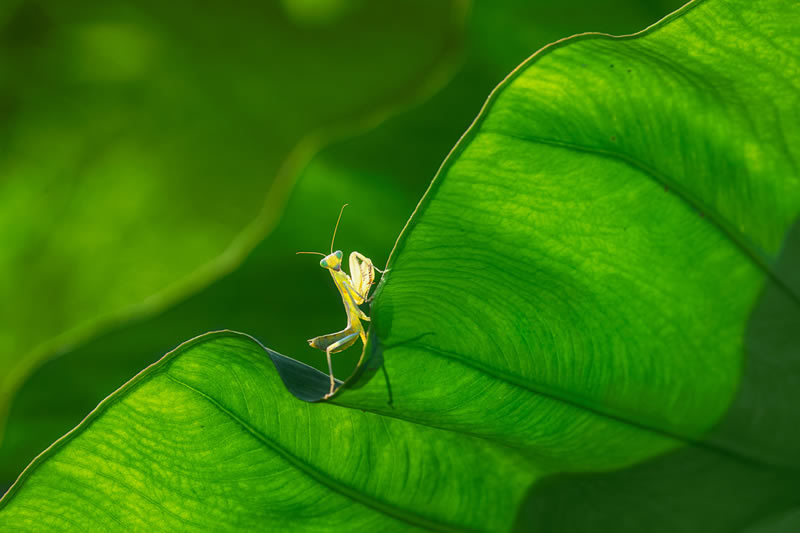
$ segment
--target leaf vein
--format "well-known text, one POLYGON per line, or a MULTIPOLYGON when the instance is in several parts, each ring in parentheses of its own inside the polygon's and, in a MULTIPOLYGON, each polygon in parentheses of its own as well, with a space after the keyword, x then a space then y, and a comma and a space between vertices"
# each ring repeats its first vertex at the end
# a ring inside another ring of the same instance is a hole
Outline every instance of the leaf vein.
POLYGON ((222 413, 238 424, 260 442, 305 474, 326 487, 354 501, 390 517, 418 527, 422 527, 436 531, 469 531, 454 525, 440 522, 402 509, 368 496, 354 488, 343 483, 298 457, 264 435, 223 405, 213 397, 167 373, 170 380, 202 397, 222 413))

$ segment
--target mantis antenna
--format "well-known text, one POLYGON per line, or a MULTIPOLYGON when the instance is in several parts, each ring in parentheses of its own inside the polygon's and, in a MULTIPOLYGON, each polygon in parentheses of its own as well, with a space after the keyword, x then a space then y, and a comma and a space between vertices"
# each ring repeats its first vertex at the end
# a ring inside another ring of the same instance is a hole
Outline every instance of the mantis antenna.
POLYGON ((332 239, 331 244, 331 253, 333 253, 333 247, 335 240, 336 233, 338 229, 338 225, 339 225, 344 208, 348 206, 350 204, 346 203, 341 207, 340 211, 338 219, 337 217, 337 222, 334 230, 332 239))
MULTIPOLYGON (((331 253, 333 253, 333 247, 335 240, 335 238, 344 208, 350 204, 345 203, 340 210, 339 216, 338 216, 336 225, 335 226, 331 243, 331 253)), ((295 254, 303 254, 320 255, 324 257, 327 255, 319 252, 307 251, 299 251, 295 254)))

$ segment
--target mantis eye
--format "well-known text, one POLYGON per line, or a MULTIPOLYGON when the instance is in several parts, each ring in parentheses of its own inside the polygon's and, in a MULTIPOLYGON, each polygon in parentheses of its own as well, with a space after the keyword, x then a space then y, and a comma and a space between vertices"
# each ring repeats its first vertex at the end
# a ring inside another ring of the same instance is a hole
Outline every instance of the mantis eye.
POLYGON ((342 259, 343 255, 341 251, 336 251, 335 253, 336 257, 340 260, 342 259))
POLYGON ((327 269, 328 265, 325 259, 324 259, 320 261, 320 266, 327 269))

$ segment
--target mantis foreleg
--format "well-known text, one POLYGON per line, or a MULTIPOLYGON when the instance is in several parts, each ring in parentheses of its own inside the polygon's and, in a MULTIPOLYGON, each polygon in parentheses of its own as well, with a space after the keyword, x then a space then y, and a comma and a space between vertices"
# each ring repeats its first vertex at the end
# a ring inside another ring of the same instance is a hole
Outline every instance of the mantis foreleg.
POLYGON ((330 380, 331 384, 329 393, 323 399, 329 398, 334 393, 335 383, 334 374, 332 368, 332 363, 331 354, 341 351, 349 347, 356 342, 360 333, 361 327, 347 326, 349 327, 337 333, 319 336, 308 341, 311 346, 326 351, 330 380))

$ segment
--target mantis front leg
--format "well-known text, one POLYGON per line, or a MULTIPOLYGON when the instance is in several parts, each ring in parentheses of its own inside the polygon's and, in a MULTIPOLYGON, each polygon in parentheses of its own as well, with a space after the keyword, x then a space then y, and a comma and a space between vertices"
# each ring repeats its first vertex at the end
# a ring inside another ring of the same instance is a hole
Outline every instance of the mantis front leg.
POLYGON ((333 395, 335 387, 335 381, 333 372, 331 355, 339 351, 346 349, 356 342, 363 330, 359 321, 354 324, 350 325, 342 331, 331 334, 319 336, 309 340, 309 344, 313 347, 326 351, 327 360, 329 369, 330 385, 329 393, 324 396, 325 400, 333 395))

